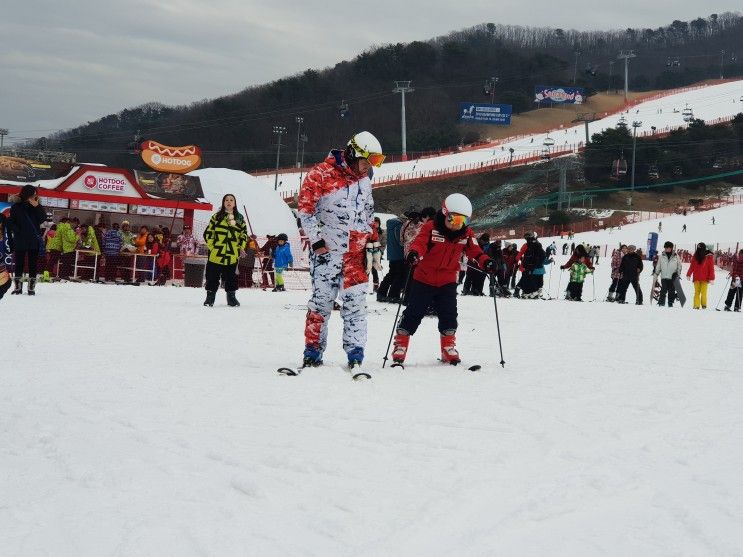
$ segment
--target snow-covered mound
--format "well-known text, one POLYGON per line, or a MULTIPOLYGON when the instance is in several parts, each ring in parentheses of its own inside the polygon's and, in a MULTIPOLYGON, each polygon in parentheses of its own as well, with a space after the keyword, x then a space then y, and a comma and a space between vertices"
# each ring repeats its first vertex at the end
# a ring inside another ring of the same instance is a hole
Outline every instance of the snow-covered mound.
MULTIPOLYGON (((327 365, 291 378, 276 375, 276 367, 296 364, 302 352, 305 292, 239 291, 242 308, 227 308, 222 293, 215 309, 202 308, 203 289, 88 285, 68 283, 37 286, 37 297, 6 296, 0 303, 5 323, 0 371, 0 537, 5 555, 323 555, 464 555, 573 556, 740 555, 743 539, 742 445, 738 440, 743 414, 742 344, 735 339, 741 315, 689 309, 556 301, 498 300, 506 368, 500 368, 492 298, 460 297, 458 344, 465 361, 484 364, 479 374, 436 364, 438 337, 435 319, 426 319, 413 339, 407 369, 380 369, 396 307, 370 301, 370 333, 365 368, 374 374, 372 382, 354 383, 336 364, 343 362, 338 312, 331 317, 327 365), (96 324, 95 328, 64 326, 74 314, 76 323, 96 324), (157 332, 136 329, 138 323, 152 324, 157 332)), ((584 299, 604 298, 610 271, 603 259, 584 288, 584 299)), ((566 285, 566 277, 554 266, 544 281, 553 296, 566 285)), ((723 292, 723 279, 711 288, 711 307, 723 292)), ((649 289, 647 270, 640 283, 649 289)))
MULTIPOLYGON (((239 211, 243 212, 246 207, 252 233, 260 236, 271 234, 285 233, 290 236, 298 236, 296 220, 291 210, 277 193, 272 188, 268 188, 254 177, 244 172, 236 170, 212 168, 205 168, 189 173, 200 178, 206 200, 212 204, 215 213, 220 208, 223 196, 229 193, 235 195, 239 211)), ((205 211, 195 211, 194 219, 197 223, 206 224, 213 213, 205 211)))

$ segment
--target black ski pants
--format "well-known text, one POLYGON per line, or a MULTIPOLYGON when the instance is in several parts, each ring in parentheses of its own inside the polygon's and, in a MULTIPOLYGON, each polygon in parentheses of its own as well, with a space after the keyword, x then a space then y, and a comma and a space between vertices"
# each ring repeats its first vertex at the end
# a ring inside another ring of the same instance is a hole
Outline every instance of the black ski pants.
POLYGON ((381 296, 385 296, 391 298, 399 298, 402 289, 404 285, 405 275, 405 264, 404 260, 398 260, 394 261, 389 261, 389 269, 379 286, 378 294, 381 296))
POLYGON ((463 288, 463 294, 478 295, 483 295, 484 284, 485 280, 485 274, 479 270, 468 267, 463 288))
POLYGON ((235 292, 238 288, 238 276, 236 273, 237 262, 230 265, 222 265, 208 261, 205 269, 206 282, 205 287, 207 291, 217 291, 220 284, 220 280, 224 280, 224 287, 226 292, 235 292))
POLYGON ((411 335, 415 333, 429 307, 433 307, 438 317, 438 329, 441 334, 452 334, 457 328, 457 283, 452 283, 438 287, 428 285, 412 279, 407 300, 407 306, 403 313, 398 330, 403 330, 411 335))
POLYGON ((26 261, 28 261, 28 274, 29 278, 36 278, 37 272, 37 265, 39 254, 38 250, 18 250, 14 251, 15 257, 14 261, 15 265, 14 276, 17 278, 22 278, 26 261))
POLYGON ((668 298, 668 307, 673 306, 676 299, 676 291, 673 279, 669 279, 661 278, 661 289, 659 293, 658 305, 662 306, 665 305, 666 297, 668 298))
POLYGON ((632 285, 635 292, 636 298, 637 303, 643 303, 643 294, 639 284, 639 277, 636 276, 630 279, 624 278, 620 279, 617 292, 617 300, 622 302, 626 302, 626 295, 629 285, 632 285))
POLYGON ((735 300, 735 309, 740 311, 741 307, 741 299, 743 296, 743 288, 732 287, 730 288, 725 301, 725 307, 730 308, 733 303, 734 298, 735 300))
POLYGON ((583 301, 582 300, 583 283, 581 282, 574 282, 572 281, 568 283, 567 290, 571 300, 583 301))

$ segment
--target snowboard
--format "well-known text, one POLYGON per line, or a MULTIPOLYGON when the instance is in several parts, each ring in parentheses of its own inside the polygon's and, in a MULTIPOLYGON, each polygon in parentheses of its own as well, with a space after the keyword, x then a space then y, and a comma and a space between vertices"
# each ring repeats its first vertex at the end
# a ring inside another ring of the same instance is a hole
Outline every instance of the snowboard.
POLYGON ((677 276, 674 280, 673 284, 676 292, 677 300, 683 308, 687 300, 683 290, 682 285, 681 279, 677 276))

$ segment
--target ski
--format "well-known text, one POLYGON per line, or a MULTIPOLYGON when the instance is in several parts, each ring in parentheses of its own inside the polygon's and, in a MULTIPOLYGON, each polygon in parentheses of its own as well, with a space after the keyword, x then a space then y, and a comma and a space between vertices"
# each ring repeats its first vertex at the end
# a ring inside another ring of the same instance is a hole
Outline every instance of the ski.
MULTIPOLYGON (((453 367, 460 367, 458 366, 466 367, 467 370, 473 372, 478 371, 482 369, 482 365, 478 364, 467 366, 463 362, 455 363, 451 363, 443 362, 440 358, 436 360, 442 364, 447 364, 453 367)), ((402 363, 396 362, 391 365, 392 368, 399 368, 404 371, 405 365, 402 363)))
MULTIPOLYGON (((352 367, 338 365, 339 368, 351 374, 351 377, 354 381, 367 380, 373 379, 370 373, 365 371, 357 371, 359 366, 350 366, 352 367)), ((276 370, 278 374, 291 377, 298 376, 302 373, 304 369, 309 368, 323 367, 323 363, 315 366, 311 365, 303 365, 295 368, 285 367, 281 367, 276 370)))

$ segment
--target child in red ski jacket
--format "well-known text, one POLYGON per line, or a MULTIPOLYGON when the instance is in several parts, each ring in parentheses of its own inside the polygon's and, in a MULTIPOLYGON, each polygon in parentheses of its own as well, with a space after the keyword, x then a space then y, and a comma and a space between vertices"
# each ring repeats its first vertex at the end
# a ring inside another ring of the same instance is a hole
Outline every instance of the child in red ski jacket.
POLYGON ((472 230, 467 225, 472 213, 471 203, 464 195, 456 193, 448 196, 434 219, 424 224, 411 246, 407 259, 414 269, 407 299, 407 305, 397 329, 392 356, 395 363, 401 365, 405 360, 410 338, 416 331, 429 306, 433 307, 438 317, 442 362, 455 365, 461 362, 456 348, 457 310, 456 293, 460 259, 463 252, 486 272, 492 272, 494 263, 481 249, 472 230))

